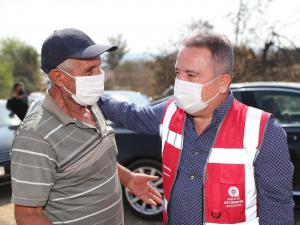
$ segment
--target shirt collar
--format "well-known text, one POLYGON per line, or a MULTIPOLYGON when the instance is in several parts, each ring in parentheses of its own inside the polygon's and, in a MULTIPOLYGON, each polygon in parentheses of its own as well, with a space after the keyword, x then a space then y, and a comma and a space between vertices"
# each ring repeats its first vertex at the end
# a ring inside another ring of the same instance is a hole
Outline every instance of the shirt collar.
POLYGON ((54 101, 47 90, 45 94, 45 97, 43 102, 43 106, 47 111, 55 116, 65 125, 70 124, 68 123, 73 123, 75 122, 72 118, 62 111, 54 101))
POLYGON ((233 95, 231 91, 230 90, 228 96, 225 101, 226 102, 224 102, 217 108, 215 110, 213 114, 213 121, 220 122, 224 117, 232 105, 234 100, 234 99, 233 95))

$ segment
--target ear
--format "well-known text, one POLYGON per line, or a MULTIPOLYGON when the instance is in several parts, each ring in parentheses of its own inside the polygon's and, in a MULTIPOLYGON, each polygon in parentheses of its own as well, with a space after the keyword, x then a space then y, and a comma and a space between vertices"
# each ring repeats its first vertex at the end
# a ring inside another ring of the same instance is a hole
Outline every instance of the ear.
POLYGON ((221 75, 221 76, 219 80, 219 90, 220 94, 226 94, 229 88, 230 84, 232 80, 232 76, 229 74, 225 74, 221 75))
POLYGON ((62 80, 62 76, 63 76, 60 71, 56 69, 52 69, 49 74, 49 77, 52 82, 56 85, 60 87, 63 87, 64 85, 63 81, 62 80))

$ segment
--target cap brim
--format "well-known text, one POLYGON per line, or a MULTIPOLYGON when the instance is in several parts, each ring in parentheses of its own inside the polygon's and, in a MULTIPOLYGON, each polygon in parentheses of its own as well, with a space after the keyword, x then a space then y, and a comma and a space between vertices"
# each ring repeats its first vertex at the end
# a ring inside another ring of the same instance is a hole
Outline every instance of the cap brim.
POLYGON ((88 47, 82 51, 80 52, 78 52, 70 57, 70 58, 79 59, 84 59, 93 58, 98 56, 104 53, 104 52, 108 52, 117 50, 118 47, 117 46, 107 45, 102 45, 96 44, 88 47))

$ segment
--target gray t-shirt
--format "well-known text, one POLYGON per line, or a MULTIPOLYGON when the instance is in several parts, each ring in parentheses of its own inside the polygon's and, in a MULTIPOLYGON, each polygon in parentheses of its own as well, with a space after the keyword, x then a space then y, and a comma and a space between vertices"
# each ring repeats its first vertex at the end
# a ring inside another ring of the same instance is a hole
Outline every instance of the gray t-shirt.
POLYGON ((18 205, 37 207, 42 205, 46 217, 54 224, 94 224, 117 225, 124 224, 121 188, 116 167, 116 159, 117 149, 113 132, 111 128, 106 126, 103 116, 97 105, 91 107, 97 125, 96 127, 74 120, 60 110, 47 92, 45 99, 22 123, 16 134, 13 144, 11 166, 12 190, 12 202, 18 205))

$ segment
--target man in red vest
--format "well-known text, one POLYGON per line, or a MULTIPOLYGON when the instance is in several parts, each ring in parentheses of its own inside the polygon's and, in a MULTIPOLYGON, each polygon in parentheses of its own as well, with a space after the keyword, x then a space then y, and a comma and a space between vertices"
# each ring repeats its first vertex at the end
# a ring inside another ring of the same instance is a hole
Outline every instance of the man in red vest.
POLYGON ((139 132, 161 135, 162 141, 162 155, 164 187, 164 224, 174 225, 205 224, 209 225, 222 224, 257 225, 294 225, 292 188, 293 166, 290 159, 285 132, 270 114, 243 104, 237 101, 229 90, 229 86, 232 80, 234 59, 232 46, 230 42, 225 36, 216 34, 201 34, 197 33, 185 39, 179 51, 175 66, 175 73, 174 98, 160 104, 143 107, 123 103, 104 97, 98 102, 105 116, 112 121, 123 124, 126 128, 139 132))

